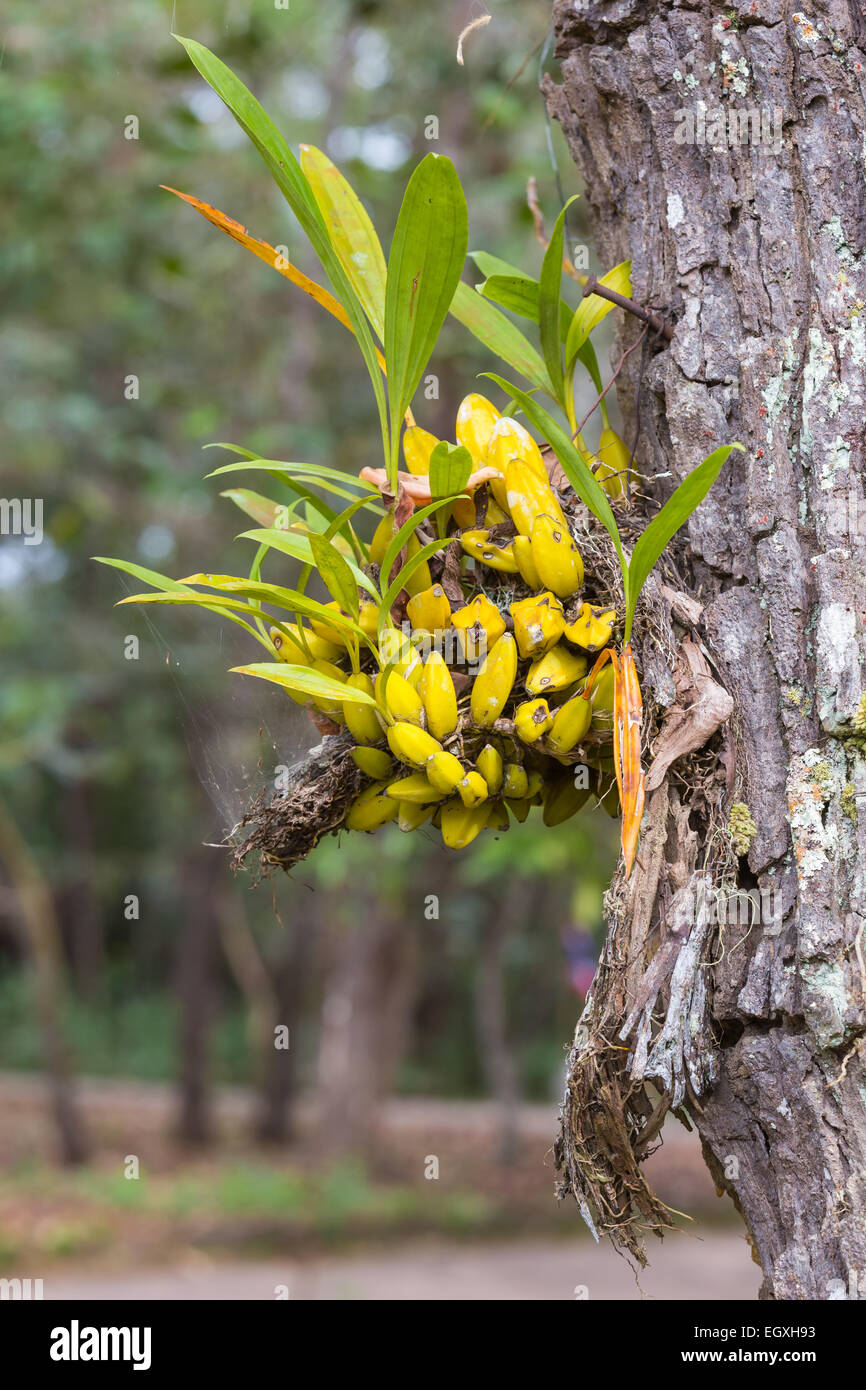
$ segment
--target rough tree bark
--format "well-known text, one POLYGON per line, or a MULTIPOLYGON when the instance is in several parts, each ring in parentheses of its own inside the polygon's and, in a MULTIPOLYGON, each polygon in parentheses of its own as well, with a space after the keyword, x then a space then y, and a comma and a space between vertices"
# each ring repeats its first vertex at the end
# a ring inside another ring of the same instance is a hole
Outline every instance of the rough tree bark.
MULTIPOLYGON (((640 351, 630 356, 618 386, 630 441, 640 416, 639 462, 648 493, 660 499, 715 446, 739 438, 748 452, 735 457, 690 525, 684 562, 705 610, 691 633, 734 703, 728 733, 711 744, 722 833, 705 783, 700 798, 683 789, 676 763, 649 800, 638 870, 608 898, 608 941, 592 1002, 576 1036, 559 1150, 565 1181, 589 1214, 603 1209, 575 1149, 590 1026, 607 1004, 609 1043, 622 1024, 633 1050, 606 1081, 628 1092, 627 1145, 640 1160, 666 1107, 684 1098, 714 1176, 741 1210, 765 1276, 762 1297, 784 1299, 866 1296, 866 1098, 864 986, 866 896, 866 706, 863 693, 866 534, 862 468, 866 342, 866 192, 864 172, 866 10, 852 0, 818 0, 803 12, 783 0, 668 3, 663 0, 559 0, 553 11, 562 82, 544 79, 545 96, 583 178, 601 268, 632 258, 635 300, 664 310, 676 324, 673 341, 652 351, 637 398, 640 351), (776 920, 716 927, 682 905, 702 874, 717 882, 775 893, 776 920), (732 856, 724 826, 733 802, 746 803, 755 825, 745 857, 732 856), (730 143, 731 117, 766 112, 762 143, 730 143), (651 1074, 664 1099, 653 1116, 635 1084, 651 1074), (710 117, 725 112, 728 142, 713 149, 710 117), (655 1049, 663 1018, 684 1056, 672 1063, 671 1034, 655 1049), (683 111, 695 113, 689 138, 683 111)), ((672 703, 674 669, 644 651, 644 678, 651 720, 672 703)), ((600 1223, 616 1236, 635 1212, 626 1202, 600 1223)), ((625 320, 618 349, 633 341, 640 325, 625 320)), ((617 1148, 597 1125, 598 1152, 617 1148)))

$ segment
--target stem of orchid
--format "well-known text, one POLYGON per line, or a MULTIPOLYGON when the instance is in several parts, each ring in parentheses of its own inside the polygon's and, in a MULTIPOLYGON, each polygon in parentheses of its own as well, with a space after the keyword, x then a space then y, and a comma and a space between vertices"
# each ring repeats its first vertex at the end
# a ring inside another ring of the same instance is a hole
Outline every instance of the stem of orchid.
POLYGON ((398 475, 399 467, 400 429, 400 422, 392 420, 392 426, 385 458, 385 463, 390 492, 396 497, 398 493, 399 480, 398 475))

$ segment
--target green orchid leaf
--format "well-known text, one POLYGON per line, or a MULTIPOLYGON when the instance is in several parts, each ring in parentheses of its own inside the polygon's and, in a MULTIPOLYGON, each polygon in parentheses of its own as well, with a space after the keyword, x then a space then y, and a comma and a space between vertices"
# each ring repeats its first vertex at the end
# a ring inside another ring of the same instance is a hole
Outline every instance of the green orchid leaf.
POLYGON ((287 663, 255 663, 231 668, 232 673, 247 674, 264 679, 283 687, 311 697, 337 701, 376 706, 376 700, 366 692, 346 685, 311 668, 287 663))
POLYGON ((567 212, 574 198, 565 204, 557 218, 549 243, 545 251, 539 283, 538 305, 539 329, 542 352, 550 379, 554 388, 554 398, 564 407, 564 378, 560 335, 562 266, 564 243, 564 229, 567 212))
POLYGON ((96 562, 119 570, 157 589, 174 592, 184 588, 183 582, 172 579, 160 573, 127 561, 107 557, 97 556, 91 558, 96 562))
MULTIPOLYGON (((308 565, 315 566, 316 563, 311 544, 310 537, 291 530, 287 532, 269 528, 252 530, 241 534, 240 539, 250 539, 259 544, 263 543, 308 565)), ((345 562, 349 567, 357 583, 367 590, 374 598, 378 599, 378 593, 372 580, 351 560, 346 558, 345 562)))
POLYGON ((334 600, 357 621, 359 612, 359 599, 358 586, 349 565, 333 544, 322 535, 311 533, 309 538, 317 569, 323 582, 334 600))
MULTIPOLYGON (((572 364, 580 348, 593 330, 615 306, 609 301, 595 294, 589 294, 583 298, 574 316, 565 345, 565 357, 567 368, 572 364)), ((631 260, 622 263, 598 279, 599 283, 627 297, 631 297, 632 289, 630 274, 631 260)))
POLYGON ((470 252, 469 257, 486 278, 498 277, 527 279, 536 284, 539 283, 521 269, 489 253, 482 251, 470 252))
POLYGON ((268 583, 250 581, 238 576, 201 574, 187 577, 187 582, 216 589, 221 593, 237 595, 266 602, 299 616, 316 619, 345 633, 349 637, 361 638, 370 646, 369 639, 354 619, 342 612, 309 597, 299 591, 268 583))
POLYGON ((291 504, 279 503, 253 491, 241 488, 222 491, 220 496, 233 502, 240 510, 263 526, 286 530, 296 509, 300 504, 300 498, 291 504))
POLYGON ((403 548, 409 541, 422 522, 429 516, 433 515, 446 501, 453 502, 457 500, 456 495, 434 501, 415 511, 393 536, 386 549, 380 568, 380 578, 383 585, 388 582, 388 577, 395 561, 403 548))
MULTIPOLYGON (((477 290, 481 295, 520 316, 537 323, 539 319, 539 282, 528 277, 515 275, 507 276, 498 275, 489 277, 477 290)), ((565 343, 574 312, 564 299, 560 299, 560 315, 559 330, 560 342, 565 343)))
POLYGON ((448 158, 429 153, 410 176, 399 214, 388 261, 385 303, 384 338, 391 434, 389 478, 396 492, 400 426, 435 345, 455 293, 466 254, 468 242, 468 215, 465 198, 456 170, 448 158))
POLYGON ((399 594, 415 571, 432 556, 441 552, 442 546, 439 540, 424 545, 406 561, 385 593, 380 605, 378 626, 380 639, 383 631, 389 625, 391 608, 399 594))
POLYGON ((722 467, 734 449, 743 451, 744 445, 735 443, 718 448, 691 471, 645 529, 634 546, 629 567, 630 580, 625 629, 625 641, 630 638, 635 606, 642 587, 653 567, 674 535, 696 510, 716 480, 722 467))
POLYGON ((329 232, 333 246, 365 312, 380 340, 384 340, 384 315, 386 284, 386 263, 379 238, 363 205, 354 190, 339 170, 325 154, 314 146, 300 145, 301 167, 306 176, 329 232))
MULTIPOLYGON (((156 572, 130 562, 106 557, 91 557, 97 562, 116 569, 153 586, 164 595, 164 600, 178 604, 191 602, 228 619, 243 628, 271 652, 272 646, 256 627, 251 625, 236 612, 226 609, 220 602, 206 599, 187 587, 183 581, 176 581, 156 572)), ((160 597, 159 593, 119 601, 151 602, 160 597)), ((252 611, 242 604, 241 611, 252 611)), ((253 612, 253 622, 257 622, 253 612)))
POLYGON ((451 314, 496 356, 500 358, 530 382, 532 386, 553 396, 553 389, 544 363, 538 352, 516 326, 489 301, 462 280, 458 285, 450 309, 451 314))
POLYGON ((429 478, 431 498, 439 499, 461 493, 472 471, 472 456, 465 446, 451 444, 447 441, 440 441, 434 448, 431 454, 429 464, 429 478))

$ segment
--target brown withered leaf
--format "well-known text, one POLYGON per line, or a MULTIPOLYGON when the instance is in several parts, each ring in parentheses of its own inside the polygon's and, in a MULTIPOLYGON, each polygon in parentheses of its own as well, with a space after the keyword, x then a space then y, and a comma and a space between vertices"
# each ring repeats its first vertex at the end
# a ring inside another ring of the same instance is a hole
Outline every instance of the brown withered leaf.
POLYGON ((342 732, 341 726, 331 719, 321 711, 311 705, 307 705, 306 709, 309 717, 318 731, 323 737, 336 735, 342 732))
POLYGON ((704 746, 721 725, 729 718, 733 709, 733 699, 711 676, 708 663, 698 645, 685 638, 681 644, 675 677, 677 692, 676 702, 669 710, 656 743, 654 760, 646 777, 646 791, 652 791, 660 785, 671 765, 679 758, 704 746))
POLYGON ((444 560, 440 582, 453 611, 466 606, 460 578, 462 550, 459 540, 455 539, 450 542, 444 553, 444 560))
POLYGON ((566 491, 571 487, 566 475, 552 449, 546 445, 541 447, 541 452, 551 485, 556 491, 566 491))

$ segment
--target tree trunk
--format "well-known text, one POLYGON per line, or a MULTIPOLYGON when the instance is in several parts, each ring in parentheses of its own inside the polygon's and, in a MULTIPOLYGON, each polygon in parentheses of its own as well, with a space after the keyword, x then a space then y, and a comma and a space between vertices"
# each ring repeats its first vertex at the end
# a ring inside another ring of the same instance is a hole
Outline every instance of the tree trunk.
POLYGON ((179 1012, 178 1047, 178 1101, 177 1134, 182 1143, 191 1147, 203 1147, 213 1139, 210 1101, 210 1037, 214 1008, 213 966, 216 937, 216 916, 213 901, 215 877, 222 865, 221 860, 208 849, 202 849, 187 864, 185 871, 184 916, 178 940, 176 988, 179 1012))
POLYGON ((283 945, 279 955, 269 964, 276 1009, 275 1024, 288 1028, 289 1042, 288 1048, 276 1047, 272 1030, 265 1049, 260 1106, 256 1124, 256 1136, 264 1143, 283 1144, 293 1137, 294 1129, 293 1103, 297 1096, 298 1082, 297 1023, 301 1013, 302 1002, 310 982, 314 937, 306 922, 283 929, 292 936, 283 945))
POLYGON ((94 1006, 104 980, 105 950, 103 918, 93 885, 93 834, 89 801, 89 787, 87 781, 76 779, 65 786, 62 797, 63 830, 65 843, 71 850, 76 869, 60 898, 60 915, 69 943, 74 982, 80 996, 94 1006))
MULTIPOLYGON (((764 1274, 763 1298, 827 1299, 866 1289, 866 1077, 864 1073, 866 869, 866 794, 866 700, 863 696, 866 530, 862 473, 866 300, 863 146, 866 19, 859 3, 817 0, 806 16, 781 0, 674 5, 663 0, 559 1, 553 11, 562 86, 546 78, 543 89, 585 183, 601 271, 631 257, 635 301, 662 310, 675 325, 673 341, 631 354, 617 383, 630 443, 639 421, 642 491, 662 501, 691 467, 722 442, 743 442, 691 524, 680 570, 705 607, 701 618, 680 599, 669 619, 670 650, 644 639, 641 650, 648 725, 659 724, 677 689, 699 700, 701 679, 722 685, 734 699, 728 734, 677 764, 649 797, 637 870, 609 894, 607 943, 592 996, 575 1038, 559 1148, 564 1190, 575 1194, 588 1218, 641 1256, 634 1215, 654 1227, 664 1220, 637 1167, 669 1107, 692 1116, 713 1175, 741 1210, 764 1274), (759 921, 720 924, 696 892, 701 887, 764 892, 759 921), (612 1184, 595 1186, 581 1162, 587 1148, 609 1166, 612 1184), (677 651, 690 614, 694 623, 690 684, 677 651), (632 1049, 599 1058, 598 1036, 632 1049), (643 1087, 649 1077, 664 1098, 654 1113, 643 1087)), ((641 326, 621 315, 617 357, 641 326)))
POLYGON ((75 1096, 72 1069, 63 1026, 63 1004, 65 989, 62 939, 50 889, 15 822, 0 802, 0 861, 5 867, 19 904, 23 940, 34 977, 36 1011, 41 1037, 44 1061, 61 1162, 68 1166, 76 1166, 87 1161, 89 1146, 85 1124, 75 1096))
POLYGON ((480 928, 480 935, 475 984, 475 1018, 480 1057, 488 1091, 494 1096, 499 1108, 499 1161, 504 1165, 512 1165, 517 1158, 519 1087, 517 1069, 509 1038, 503 950, 508 929, 515 921, 526 920, 531 909, 525 884, 522 880, 512 885, 508 900, 504 903, 500 891, 487 890, 480 928))
POLYGON ((326 978, 319 1050, 319 1101, 318 1146, 330 1159, 356 1153, 374 1155, 382 1105, 390 1090, 397 1066, 405 1051, 417 981, 417 934, 406 929, 406 911, 372 898, 361 904, 362 919, 335 943, 335 957, 326 978))

